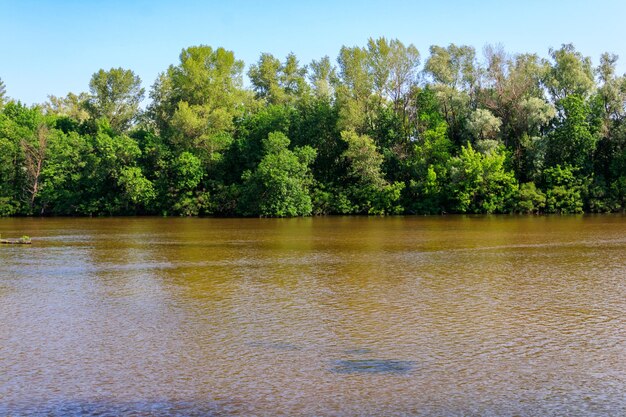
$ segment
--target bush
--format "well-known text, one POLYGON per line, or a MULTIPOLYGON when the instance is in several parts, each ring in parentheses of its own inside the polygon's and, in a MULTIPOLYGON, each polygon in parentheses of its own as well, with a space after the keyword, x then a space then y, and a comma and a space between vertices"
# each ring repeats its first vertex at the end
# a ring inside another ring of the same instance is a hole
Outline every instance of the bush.
POLYGON ((529 214, 532 213, 539 213, 546 207, 546 195, 537 189, 534 182, 521 184, 518 194, 516 209, 516 212, 529 214))
POLYGON ((544 171, 544 179, 546 186, 546 212, 551 213, 568 214, 579 213, 583 213, 583 202, 582 195, 586 188, 583 180, 576 177, 575 173, 579 170, 570 166, 562 167, 558 165, 555 167, 549 168, 544 171))

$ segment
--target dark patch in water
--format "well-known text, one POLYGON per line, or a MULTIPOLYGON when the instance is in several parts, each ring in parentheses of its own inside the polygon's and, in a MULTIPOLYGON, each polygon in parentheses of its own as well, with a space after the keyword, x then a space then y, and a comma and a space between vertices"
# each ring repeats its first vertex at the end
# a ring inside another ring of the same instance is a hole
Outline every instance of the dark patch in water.
POLYGON ((356 348, 352 349, 349 349, 344 351, 345 354, 354 355, 359 355, 368 354, 372 353, 372 350, 368 348, 356 348))
POLYGON ((338 360, 333 362, 332 372, 343 374, 364 373, 374 373, 378 374, 383 373, 402 374, 411 371, 414 367, 415 363, 411 361, 391 360, 377 359, 367 359, 363 360, 338 360))
POLYGON ((302 350, 302 348, 293 344, 285 342, 250 342, 246 344, 252 347, 256 347, 275 350, 288 351, 297 351, 302 350))

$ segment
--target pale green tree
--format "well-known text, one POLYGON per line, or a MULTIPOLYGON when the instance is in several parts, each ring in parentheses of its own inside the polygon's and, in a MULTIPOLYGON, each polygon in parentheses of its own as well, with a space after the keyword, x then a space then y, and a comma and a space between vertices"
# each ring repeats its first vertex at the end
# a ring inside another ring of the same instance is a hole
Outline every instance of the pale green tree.
POLYGON ((595 83, 591 59, 578 52, 572 44, 564 44, 560 49, 551 49, 550 54, 552 61, 546 74, 544 82, 555 103, 559 100, 573 94, 586 98, 592 93, 595 83))
POLYGON ((104 117, 108 119, 111 126, 116 132, 124 132, 128 130, 136 119, 139 111, 139 106, 144 96, 144 90, 141 86, 141 80, 133 71, 120 68, 112 68, 107 71, 102 69, 95 73, 92 77, 89 84, 90 96, 86 104, 87 110, 94 119, 96 119, 104 117))
POLYGON ((532 148, 541 140, 542 132, 548 125, 556 114, 554 106, 546 100, 542 83, 549 68, 536 54, 524 54, 512 56, 505 53, 502 47, 487 46, 484 51, 486 60, 486 69, 479 95, 479 105, 487 109, 501 120, 500 137, 505 145, 513 152, 513 163, 518 177, 529 181, 530 173, 538 163, 533 155, 532 148))
POLYGON ((397 39, 386 40, 385 36, 377 39, 369 38, 367 48, 369 56, 370 68, 373 78, 375 92, 379 95, 391 101, 397 110, 403 108, 407 100, 407 96, 411 89, 417 82, 418 69, 420 64, 420 54, 416 47, 412 44, 405 46, 402 42, 397 39))
POLYGON ((448 125, 451 139, 458 143, 463 142, 465 122, 472 109, 476 109, 476 97, 482 71, 476 60, 475 48, 468 46, 451 44, 447 47, 435 46, 430 46, 430 55, 425 64, 424 72, 433 82, 432 88, 436 93, 442 112, 448 125))
POLYGON ((258 62, 250 67, 248 74, 257 98, 264 100, 269 104, 284 104, 293 103, 308 91, 308 86, 306 82, 306 75, 307 71, 306 67, 301 67, 294 53, 288 54, 283 64, 271 54, 265 53, 260 57, 258 62))
POLYGON ((358 47, 348 47, 342 46, 338 57, 339 81, 336 90, 336 99, 340 116, 339 125, 342 130, 355 130, 359 132, 366 132, 375 119, 374 106, 371 98, 374 86, 374 80, 369 69, 369 59, 367 49, 358 47))
POLYGON ((269 103, 274 103, 282 101, 284 93, 280 85, 280 80, 281 62, 271 54, 267 53, 263 53, 256 64, 251 65, 248 74, 255 92, 257 97, 265 100, 269 103))
POLYGON ((332 98, 334 91, 334 86, 337 82, 336 68, 332 65, 328 56, 326 56, 318 60, 313 60, 309 65, 309 80, 313 88, 313 92, 318 98, 322 98, 328 100, 332 98))
POLYGON ((88 94, 83 92, 77 95, 70 92, 64 97, 57 97, 53 95, 48 96, 48 101, 43 106, 44 111, 48 114, 69 117, 80 122, 87 120, 90 116, 90 115, 87 109, 87 104, 90 98, 88 94))
POLYGON ((209 46, 202 45, 186 48, 180 53, 180 64, 170 66, 166 72, 160 75, 151 92, 153 102, 149 109, 150 114, 161 134, 172 144, 183 151, 192 151, 198 155, 208 167, 221 158, 221 151, 231 143, 234 129, 234 119, 242 115, 247 104, 251 104, 250 96, 243 88, 242 70, 244 65, 242 61, 235 59, 234 53, 223 48, 214 49, 209 46))
POLYGON ((499 118, 495 116, 487 109, 477 109, 471 113, 468 119, 468 129, 474 136, 478 140, 492 140, 497 138, 502 122, 499 118))

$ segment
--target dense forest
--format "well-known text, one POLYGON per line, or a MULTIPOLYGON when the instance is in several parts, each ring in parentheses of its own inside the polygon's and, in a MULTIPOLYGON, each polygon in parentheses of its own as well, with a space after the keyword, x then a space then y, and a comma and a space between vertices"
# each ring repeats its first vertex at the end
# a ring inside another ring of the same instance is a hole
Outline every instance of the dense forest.
POLYGON ((228 50, 206 46, 189 47, 181 52, 178 63, 162 72, 147 94, 138 76, 128 69, 99 70, 92 77, 87 92, 60 97, 50 96, 46 103, 29 107, 7 96, 4 83, 0 79, 0 216, 45 215, 136 215, 297 216, 334 214, 546 213, 615 212, 626 208, 626 77, 616 75, 617 55, 603 54, 597 67, 570 44, 549 51, 548 60, 533 54, 508 55, 501 47, 488 46, 479 54, 472 46, 433 46, 424 60, 416 48, 393 39, 370 39, 364 47, 342 47, 335 63, 327 56, 303 66, 293 53, 281 59, 265 53, 245 71, 244 63, 228 50))

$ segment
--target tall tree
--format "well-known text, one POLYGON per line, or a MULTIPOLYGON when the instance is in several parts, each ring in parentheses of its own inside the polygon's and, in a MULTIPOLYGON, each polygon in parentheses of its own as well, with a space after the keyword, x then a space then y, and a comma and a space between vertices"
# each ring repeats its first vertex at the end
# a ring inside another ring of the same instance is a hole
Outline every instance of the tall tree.
POLYGON ((257 98, 264 100, 269 104, 292 104, 299 98, 309 90, 305 79, 307 70, 306 67, 300 67, 295 54, 291 53, 287 55, 284 63, 282 63, 271 54, 265 53, 260 57, 258 62, 250 67, 248 74, 257 98))
POLYGON ((265 100, 272 105, 282 101, 284 93, 280 85, 280 77, 281 65, 280 60, 276 58, 271 54, 267 53, 263 53, 256 64, 251 65, 248 74, 257 97, 265 100))
POLYGON ((48 98, 48 101, 42 106, 46 113, 61 116, 65 116, 80 122, 87 120, 90 116, 88 109, 88 103, 91 97, 86 93, 81 93, 77 95, 70 92, 64 97, 57 97, 51 94, 48 98))
POLYGON ((572 94, 560 100, 557 105, 560 115, 553 130, 548 138, 548 147, 546 159, 549 166, 559 165, 572 167, 576 170, 580 170, 581 174, 589 174, 592 167, 591 164, 597 141, 593 126, 590 106, 582 97, 576 94, 572 94))
POLYGON ((241 60, 236 60, 233 52, 220 48, 214 49, 209 46, 202 45, 186 48, 180 53, 180 64, 170 66, 166 72, 160 75, 151 92, 153 102, 149 110, 161 134, 179 151, 189 151, 199 156, 207 168, 213 167, 215 162, 221 159, 222 152, 232 141, 232 134, 235 128, 234 120, 243 114, 246 106, 253 107, 248 94, 243 88, 242 72, 244 64, 241 60))
POLYGON ((557 49, 551 49, 550 54, 552 62, 546 75, 544 82, 555 103, 559 100, 574 94, 586 99, 594 89, 595 83, 591 59, 578 52, 572 44, 563 44, 561 48, 557 49))
POLYGON ((338 59, 339 69, 339 82, 336 89, 336 99, 340 117, 339 123, 342 130, 355 130, 360 133, 364 133, 372 128, 375 117, 371 97, 374 86, 374 81, 369 67, 367 50, 359 47, 347 47, 343 46, 340 51, 338 59))
POLYGON ((481 77, 481 70, 476 61, 475 48, 468 46, 458 46, 452 43, 448 47, 430 46, 430 56, 426 62, 424 71, 434 82, 433 89, 437 94, 438 99, 441 104, 441 109, 448 125, 451 139, 459 144, 464 141, 464 129, 466 120, 470 113, 476 106, 476 95, 481 77))
POLYGON ((39 193, 40 189, 40 180, 47 154, 48 138, 51 131, 46 124, 40 123, 37 127, 34 140, 30 141, 26 139, 21 139, 21 146, 25 156, 25 168, 27 180, 27 184, 28 202, 32 210, 34 206, 35 200, 39 193))
POLYGON ((504 143, 513 153, 513 163, 518 179, 528 180, 533 169, 532 147, 540 140, 542 133, 556 114, 554 106, 545 99, 541 82, 545 77, 549 67, 535 54, 524 54, 512 56, 507 55, 501 47, 486 46, 485 50, 486 66, 484 81, 479 92, 479 106, 483 107, 493 113, 501 121, 500 136, 504 143))
POLYGON ((103 117, 107 118, 112 128, 117 132, 125 132, 130 128, 133 122, 137 117, 140 103, 143 99, 145 90, 141 87, 141 79, 133 73, 133 71, 120 68, 113 68, 108 71, 102 69, 95 73, 92 77, 89 84, 91 96, 87 102, 87 109, 91 116, 96 119, 103 117))
POLYGON ((309 65, 310 72, 309 73, 309 80, 313 87, 314 94, 319 98, 330 100, 334 92, 334 86, 337 82, 336 68, 332 65, 328 56, 326 56, 318 60, 313 60, 309 65))
POLYGON ((371 71, 374 81, 375 92, 393 103, 394 109, 397 113, 405 111, 408 100, 408 94, 417 81, 418 69, 420 62, 420 53, 412 43, 407 46, 397 39, 388 40, 382 37, 375 40, 370 38, 368 42, 368 51, 371 71))

